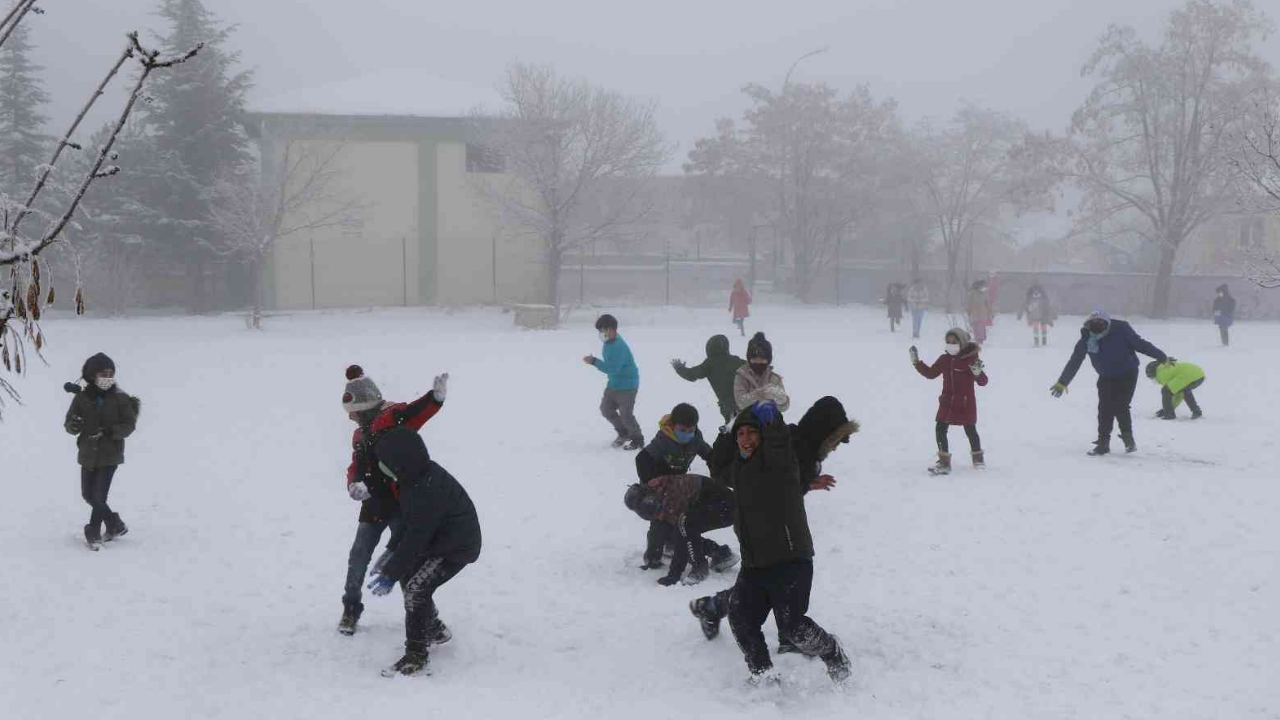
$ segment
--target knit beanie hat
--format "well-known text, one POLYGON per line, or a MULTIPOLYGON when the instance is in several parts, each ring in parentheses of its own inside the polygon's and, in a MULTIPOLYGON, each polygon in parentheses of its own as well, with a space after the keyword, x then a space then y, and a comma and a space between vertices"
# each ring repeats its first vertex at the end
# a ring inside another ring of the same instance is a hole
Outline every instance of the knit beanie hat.
POLYGON ((699 415, 696 408, 686 403, 680 403, 674 407, 670 415, 670 420, 672 425, 697 427, 699 420, 699 415))
POLYGON ((82 377, 88 384, 93 384, 98 373, 108 370, 114 372, 116 368, 112 359, 104 353, 97 353, 86 360, 82 367, 82 377))
POLYGON ((383 402, 382 394, 372 379, 364 375, 363 369, 357 365, 347 367, 346 374, 347 382, 342 399, 343 409, 349 413, 366 411, 380 406, 383 402))
POLYGON ((754 358, 762 358, 772 363, 773 359, 772 346, 770 342, 766 339, 763 332, 757 332, 748 343, 747 354, 748 361, 754 358))

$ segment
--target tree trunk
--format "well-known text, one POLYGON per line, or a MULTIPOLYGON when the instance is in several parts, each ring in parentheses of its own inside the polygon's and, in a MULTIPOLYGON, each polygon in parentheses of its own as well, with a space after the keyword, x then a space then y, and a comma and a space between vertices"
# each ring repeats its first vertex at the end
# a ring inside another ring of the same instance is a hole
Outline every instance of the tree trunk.
POLYGON ((258 330, 262 329, 263 296, 262 277, 262 259, 258 257, 250 261, 250 291, 252 300, 250 310, 250 328, 258 330))
POLYGON ((560 303, 558 290, 561 271, 562 257, 563 253, 561 248, 554 243, 549 250, 549 257, 547 297, 547 303, 559 309, 560 303))
POLYGON ((954 313, 955 303, 955 292, 958 263, 959 247, 953 244, 953 246, 947 248, 947 261, 948 265, 947 284, 945 302, 945 311, 949 314, 954 313))
POLYGON ((1178 246, 1168 241, 1162 248, 1152 300, 1151 317, 1163 319, 1168 317, 1172 274, 1178 246))

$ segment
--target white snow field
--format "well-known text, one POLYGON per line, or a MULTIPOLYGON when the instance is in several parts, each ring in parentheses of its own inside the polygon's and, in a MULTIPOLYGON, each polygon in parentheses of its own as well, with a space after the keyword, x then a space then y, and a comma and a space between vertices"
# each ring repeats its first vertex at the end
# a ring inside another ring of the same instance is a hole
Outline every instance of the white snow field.
MULTIPOLYGON (((979 424, 990 467, 972 471, 963 432, 952 429, 958 472, 946 478, 929 477, 938 382, 922 379, 908 366, 909 333, 890 334, 881 309, 756 306, 747 330, 766 329, 793 400, 792 422, 820 395, 836 394, 864 429, 826 463, 840 486, 807 499, 817 550, 811 616, 840 637, 855 663, 853 681, 836 693, 819 663, 788 655, 775 659, 793 685, 785 695, 744 691, 745 666, 728 630, 707 643, 686 607, 689 600, 731 584, 731 573, 692 587, 663 588, 639 566, 645 527, 621 505, 624 488, 634 477, 633 455, 607 447, 613 435, 596 410, 605 378, 580 360, 600 347, 585 310, 558 332, 521 331, 497 310, 390 310, 272 317, 265 332, 246 331, 239 317, 48 321, 48 361, 19 381, 26 405, 9 407, 0 430, 4 508, 0 529, 0 696, 5 718, 712 718, 1180 718, 1280 719, 1280 479, 1276 426, 1280 325, 1239 323, 1229 350, 1208 322, 1134 320, 1137 330, 1172 355, 1205 366, 1204 420, 1157 421, 1158 388, 1143 378, 1135 404, 1139 454, 1086 458, 1095 430, 1095 374, 1086 361, 1068 396, 1056 401, 1047 393, 1070 353, 1080 318, 1062 318, 1048 349, 1034 349, 1026 325, 1001 316, 984 353, 991 384, 979 390, 979 424), (336 634, 346 559, 359 508, 343 491, 352 425, 340 408, 345 366, 362 363, 389 399, 409 399, 428 390, 436 372, 451 372, 449 404, 423 431, 433 456, 465 485, 478 506, 486 541, 482 557, 436 595, 455 639, 432 653, 432 676, 386 680, 378 672, 402 652, 401 596, 371 597, 356 637, 336 634), (143 413, 110 497, 132 532, 95 554, 85 549, 73 441, 60 427, 69 398, 60 388, 99 349, 116 359, 121 387, 143 398, 143 413)), ((617 314, 643 373, 638 412, 647 433, 677 401, 695 402, 708 435, 720 424, 709 385, 680 381, 667 364, 675 356, 697 363, 710 334, 734 332, 725 313, 704 309, 605 308, 617 314)), ((920 352, 930 362, 941 350, 945 318, 929 316, 920 352)), ((731 529, 712 536, 733 544, 731 529)))

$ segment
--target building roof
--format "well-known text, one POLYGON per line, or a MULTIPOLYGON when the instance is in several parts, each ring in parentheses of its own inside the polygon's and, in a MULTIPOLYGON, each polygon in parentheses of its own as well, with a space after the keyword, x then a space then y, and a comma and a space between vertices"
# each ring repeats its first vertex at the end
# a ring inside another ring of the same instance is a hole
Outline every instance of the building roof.
POLYGON ((438 77, 423 69, 389 69, 317 87, 297 90, 250 104, 251 113, 352 116, 464 117, 479 109, 496 110, 501 101, 497 91, 438 77))

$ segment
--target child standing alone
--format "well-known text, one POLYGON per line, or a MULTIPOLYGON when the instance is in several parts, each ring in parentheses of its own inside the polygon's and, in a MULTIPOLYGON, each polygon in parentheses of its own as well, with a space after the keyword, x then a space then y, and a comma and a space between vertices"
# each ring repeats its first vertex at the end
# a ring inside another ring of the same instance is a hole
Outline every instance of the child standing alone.
POLYGON ((65 416, 64 427, 69 434, 77 436, 78 462, 81 467, 82 499, 92 507, 89 523, 84 526, 85 539, 91 549, 98 550, 103 541, 110 541, 127 533, 128 528, 118 514, 108 506, 107 499, 115 473, 124 460, 125 439, 134 432, 140 408, 140 400, 124 392, 116 385, 114 361, 100 352, 87 360, 82 367, 82 378, 86 384, 84 389, 71 382, 64 387, 75 395, 65 416), (102 534, 104 522, 106 533, 102 534))
POLYGON ((929 379, 943 377, 943 390, 940 396, 935 431, 938 450, 938 461, 928 471, 935 475, 945 475, 951 472, 951 456, 947 436, 950 425, 962 425, 970 443, 972 460, 975 468, 985 467, 984 456, 976 426, 977 415, 975 385, 986 386, 988 381, 983 362, 979 358, 980 346, 972 341, 968 333, 960 328, 952 328, 945 336, 946 350, 931 367, 920 362, 917 348, 913 345, 909 351, 912 364, 921 375, 929 379))

